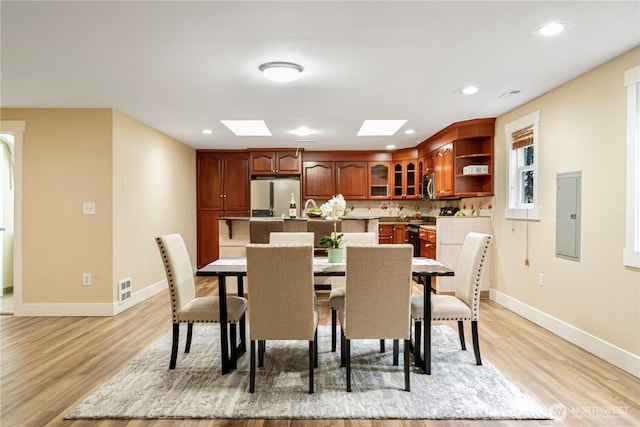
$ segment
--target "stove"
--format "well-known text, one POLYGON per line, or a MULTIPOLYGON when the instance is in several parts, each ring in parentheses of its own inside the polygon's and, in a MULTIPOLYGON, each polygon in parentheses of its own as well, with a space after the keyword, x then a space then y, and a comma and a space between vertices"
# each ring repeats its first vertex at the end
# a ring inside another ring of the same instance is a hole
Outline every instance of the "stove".
POLYGON ((459 208, 455 207, 444 207, 440 209, 440 211, 439 215, 442 216, 454 216, 459 210, 459 208))

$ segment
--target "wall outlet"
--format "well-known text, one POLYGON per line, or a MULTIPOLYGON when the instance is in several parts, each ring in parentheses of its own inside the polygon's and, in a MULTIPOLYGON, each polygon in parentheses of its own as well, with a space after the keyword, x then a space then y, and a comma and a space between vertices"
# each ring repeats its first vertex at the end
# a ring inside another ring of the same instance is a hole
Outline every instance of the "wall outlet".
POLYGON ((82 281, 82 285, 85 286, 91 286, 92 284, 92 277, 91 273, 83 273, 82 281))
POLYGON ((540 273, 538 277, 538 284, 539 286, 543 286, 544 284, 544 274, 540 273))
POLYGON ((95 202, 83 202, 82 207, 82 211, 83 215, 95 215, 96 213, 96 207, 95 202))

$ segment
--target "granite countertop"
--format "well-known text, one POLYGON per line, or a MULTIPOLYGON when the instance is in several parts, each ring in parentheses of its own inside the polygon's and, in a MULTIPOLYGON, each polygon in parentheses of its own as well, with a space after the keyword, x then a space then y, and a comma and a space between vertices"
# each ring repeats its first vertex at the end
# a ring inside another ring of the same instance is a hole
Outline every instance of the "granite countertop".
MULTIPOLYGON (((277 217, 219 217, 219 220, 245 221, 254 220, 262 220, 267 221, 279 219, 283 219, 286 221, 296 221, 319 220, 323 219, 319 217, 301 217, 291 218, 287 217, 283 218, 277 217)), ((380 219, 380 217, 372 216, 346 216, 338 219, 341 220, 375 220, 380 219)))

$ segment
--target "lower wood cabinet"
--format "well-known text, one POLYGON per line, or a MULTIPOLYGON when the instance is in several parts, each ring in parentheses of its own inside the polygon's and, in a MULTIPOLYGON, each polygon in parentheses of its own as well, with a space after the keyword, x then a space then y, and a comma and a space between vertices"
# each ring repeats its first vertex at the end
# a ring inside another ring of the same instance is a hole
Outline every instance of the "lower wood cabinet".
POLYGON ((401 244, 408 243, 409 241, 407 226, 403 224, 379 224, 378 227, 379 244, 401 244))

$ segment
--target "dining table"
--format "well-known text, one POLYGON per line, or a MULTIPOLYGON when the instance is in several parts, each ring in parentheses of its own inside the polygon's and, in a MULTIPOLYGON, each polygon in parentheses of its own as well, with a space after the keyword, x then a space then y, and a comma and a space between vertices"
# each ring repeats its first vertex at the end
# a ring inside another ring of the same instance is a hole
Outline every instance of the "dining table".
MULTIPOLYGON (((246 352, 245 321, 244 315, 240 322, 240 344, 235 348, 230 349, 227 325, 226 282, 226 277, 237 277, 237 295, 244 295, 244 278, 247 274, 247 263, 244 257, 237 258, 221 258, 197 270, 195 276, 212 276, 218 278, 218 288, 219 296, 221 356, 222 375, 227 373, 236 368, 236 359, 246 352)), ((431 374, 431 278, 437 276, 454 276, 454 271, 436 260, 422 257, 413 257, 412 264, 412 274, 418 284, 423 286, 424 319, 423 332, 424 357, 419 356, 419 350, 416 354, 415 364, 420 367, 423 373, 431 374)), ((346 270, 346 263, 330 263, 327 257, 314 257, 313 271, 315 277, 345 276, 346 270)))

